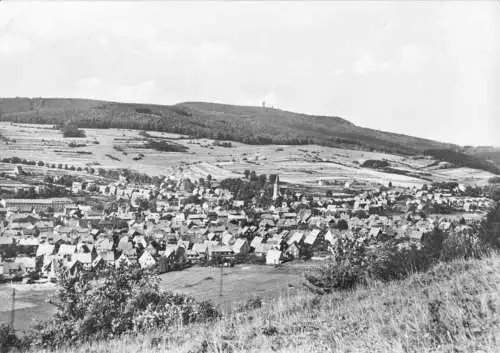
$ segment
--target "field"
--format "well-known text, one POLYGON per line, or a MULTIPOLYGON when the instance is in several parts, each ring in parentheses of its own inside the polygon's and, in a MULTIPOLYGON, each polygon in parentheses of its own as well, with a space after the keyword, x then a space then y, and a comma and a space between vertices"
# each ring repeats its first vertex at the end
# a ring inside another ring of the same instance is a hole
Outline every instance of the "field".
MULTIPOLYGON (((223 296, 220 296, 220 268, 206 267, 193 267, 179 272, 170 272, 160 275, 160 287, 166 290, 188 294, 199 300, 211 300, 224 311, 236 307, 251 297, 258 296, 264 299, 270 299, 295 293, 303 288, 302 283, 303 279, 302 275, 306 265, 302 263, 284 264, 279 267, 255 265, 240 265, 230 268, 223 268, 223 296)), ((15 327, 19 330, 29 329, 35 322, 49 318, 55 311, 55 307, 45 301, 55 292, 55 286, 50 284, 30 285, 16 283, 12 286, 16 289, 15 327)), ((9 323, 11 318, 12 289, 10 284, 0 285, 0 323, 9 323)), ((308 262, 307 266, 314 265, 314 262, 308 262)))
MULTIPOLYGON (((51 294, 54 293, 55 287, 53 284, 30 284, 32 285, 15 283, 11 286, 16 290, 15 297, 15 328, 18 330, 26 330, 38 321, 48 319, 55 311, 55 307, 45 302, 51 294)), ((12 289, 10 284, 2 284, 0 287, 0 323, 10 323, 11 318, 12 296, 12 289)))
MULTIPOLYGON (((254 170, 259 174, 279 174, 282 182, 307 186, 319 186, 325 189, 340 190, 346 181, 362 183, 368 188, 378 184, 386 184, 390 182, 394 185, 407 186, 419 185, 433 181, 455 180, 463 183, 474 184, 484 184, 492 173, 466 168, 447 168, 429 157, 419 156, 409 156, 344 149, 314 145, 249 145, 231 141, 231 147, 218 146, 213 139, 190 139, 182 135, 158 132, 142 132, 135 130, 109 129, 85 129, 86 138, 63 138, 61 132, 48 125, 20 124, 0 122, 0 133, 3 137, 0 142, 0 158, 16 156, 21 158, 73 165, 77 167, 91 166, 95 168, 128 168, 154 175, 171 175, 195 178, 204 177, 209 174, 216 179, 241 176, 245 169, 254 170), (178 144, 187 148, 187 152, 164 152, 148 148, 147 141, 152 140, 178 144), (367 159, 388 160, 392 169, 390 172, 360 167, 367 159)), ((43 167, 30 167, 47 173, 50 169, 43 167)))

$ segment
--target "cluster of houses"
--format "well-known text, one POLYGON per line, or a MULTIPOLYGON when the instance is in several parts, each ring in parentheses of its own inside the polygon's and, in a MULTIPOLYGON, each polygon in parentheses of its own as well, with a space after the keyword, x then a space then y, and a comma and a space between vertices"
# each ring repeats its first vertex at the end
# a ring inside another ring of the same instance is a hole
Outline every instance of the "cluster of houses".
MULTIPOLYGON (((495 203, 491 199, 460 196, 460 191, 439 190, 429 191, 413 188, 391 188, 327 197, 307 197, 299 193, 265 209, 250 205, 242 200, 235 200, 230 192, 221 188, 215 181, 205 185, 185 179, 166 178, 161 185, 133 185, 121 178, 116 182, 95 187, 92 192, 108 200, 108 206, 100 208, 76 202, 69 198, 35 199, 5 199, 0 202, 0 278, 8 279, 43 277, 53 279, 62 268, 72 271, 108 266, 137 263, 144 268, 155 268, 160 272, 183 268, 191 264, 229 264, 252 261, 273 265, 292 259, 330 256, 332 247, 342 238, 365 242, 375 242, 384 237, 416 239, 438 227, 447 231, 468 227, 482 220, 495 203), (436 203, 444 203, 455 210, 453 214, 423 216, 420 212, 436 203)), ((82 193, 82 183, 74 183, 72 190, 76 193, 82 193)), ((273 200, 279 193, 279 179, 276 178, 273 200)))

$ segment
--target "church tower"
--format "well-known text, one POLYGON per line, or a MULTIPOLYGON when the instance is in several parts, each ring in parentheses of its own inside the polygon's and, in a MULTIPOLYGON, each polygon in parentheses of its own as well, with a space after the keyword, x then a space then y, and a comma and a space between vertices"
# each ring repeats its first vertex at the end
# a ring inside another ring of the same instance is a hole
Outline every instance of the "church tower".
POLYGON ((275 184, 274 182, 273 196, 273 200, 275 200, 280 196, 279 183, 279 177, 280 176, 276 175, 275 184))

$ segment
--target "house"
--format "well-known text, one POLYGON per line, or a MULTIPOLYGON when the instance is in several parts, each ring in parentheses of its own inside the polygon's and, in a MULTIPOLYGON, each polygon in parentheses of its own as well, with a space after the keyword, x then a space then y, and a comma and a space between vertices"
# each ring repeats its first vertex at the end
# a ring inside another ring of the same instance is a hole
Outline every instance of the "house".
POLYGON ((43 244, 40 244, 37 249, 36 253, 36 257, 41 257, 50 256, 54 254, 55 246, 51 244, 45 244, 47 243, 43 244))
POLYGON ((291 234, 288 239, 287 242, 288 245, 295 243, 299 244, 302 240, 304 236, 304 232, 302 231, 297 230, 291 234))
POLYGON ((100 268, 100 267, 105 265, 105 261, 104 260, 101 256, 97 256, 92 262, 92 264, 91 266, 93 270, 100 268))
POLYGON ((272 249, 274 250, 269 250, 266 254, 266 264, 269 265, 278 265, 282 263, 284 261, 283 260, 282 252, 279 250, 272 249))
POLYGON ((318 229, 313 229, 307 234, 304 240, 304 243, 311 246, 315 245, 318 240, 318 237, 320 233, 320 230, 318 229))
POLYGON ((123 251, 132 250, 134 247, 132 241, 131 243, 128 236, 123 236, 120 240, 117 246, 117 250, 123 251))
POLYGON ((224 232, 222 235, 222 243, 225 245, 229 245, 233 243, 234 243, 234 236, 228 232, 224 232))
POLYGON ((324 236, 324 240, 332 244, 334 244, 336 242, 337 236, 335 232, 331 230, 328 230, 324 236))
POLYGON ((300 250, 297 244, 297 243, 293 242, 295 243, 291 243, 286 250, 285 254, 293 258, 294 259, 298 258, 300 255, 300 250))
POLYGON ((234 258, 234 253, 231 247, 230 247, 226 245, 221 245, 223 246, 213 246, 208 248, 208 253, 209 259, 215 259, 217 258, 225 260, 234 258))
POLYGON ((263 241, 263 239, 264 238, 256 236, 258 237, 254 237, 250 244, 250 247, 254 249, 255 249, 260 246, 260 245, 263 241))
POLYGON ((14 262, 20 265, 22 269, 23 274, 26 275, 36 272, 36 259, 31 257, 17 257, 14 262))
POLYGON ((249 245, 247 240, 243 238, 237 238, 235 242, 232 247, 234 253, 237 254, 242 255, 246 255, 250 250, 250 245, 249 245))
POLYGON ((124 251, 120 256, 115 262, 115 266, 116 268, 120 268, 122 266, 129 266, 133 264, 133 262, 131 258, 130 258, 124 251))
POLYGON ((101 257, 103 262, 108 265, 112 265, 115 264, 116 260, 115 254, 114 251, 110 250, 112 251, 108 251, 100 252, 98 253, 98 257, 101 257))
POLYGON ((138 261, 142 269, 143 268, 151 268, 155 266, 156 266, 156 261, 149 251, 144 251, 142 255, 140 257, 138 261))
POLYGON ((76 246, 74 245, 65 244, 61 244, 58 251, 58 255, 66 258, 71 259, 71 256, 76 253, 76 246))
POLYGON ((76 194, 77 193, 81 192, 83 190, 83 186, 82 182, 76 182, 76 181, 72 183, 72 193, 76 194))
POLYGON ((191 250, 195 253, 199 255, 206 256, 208 256, 208 249, 209 245, 205 243, 195 243, 192 248, 191 250))
POLYGON ((25 254, 31 255, 35 255, 38 247, 39 245, 39 241, 37 238, 33 238, 29 237, 31 238, 20 239, 18 243, 18 252, 25 254))
POLYGON ((73 256, 73 259, 81 264, 83 268, 88 270, 92 268, 93 261, 91 253, 78 253, 73 256))
POLYGON ((23 269, 21 264, 20 263, 12 262, 6 262, 4 263, 3 264, 3 275, 4 279, 10 279, 8 280, 19 278, 21 278, 23 274, 23 269))
POLYGON ((97 240, 95 244, 95 247, 98 253, 110 251, 113 249, 113 241, 107 238, 101 238, 97 240))
POLYGON ((271 249, 271 246, 269 244, 261 243, 254 249, 254 253, 258 256, 265 256, 270 249, 271 249))
POLYGON ((146 248, 148 243, 147 242, 144 236, 140 235, 135 235, 133 239, 133 242, 136 247, 141 246, 144 248, 146 248))
POLYGON ((48 232, 53 231, 54 227, 54 222, 52 221, 39 221, 34 224, 35 228, 39 230, 39 232, 48 232))
POLYGON ((383 234, 382 229, 378 227, 371 227, 369 231, 368 236, 371 238, 377 238, 383 234))

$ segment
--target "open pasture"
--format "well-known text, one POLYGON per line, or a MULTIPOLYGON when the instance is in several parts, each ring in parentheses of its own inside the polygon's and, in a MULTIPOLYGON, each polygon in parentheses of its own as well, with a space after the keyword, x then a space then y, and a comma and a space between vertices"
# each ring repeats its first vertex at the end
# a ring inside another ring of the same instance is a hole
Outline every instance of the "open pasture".
POLYGON ((303 289, 303 277, 304 267, 291 263, 276 267, 270 266, 244 264, 229 268, 223 268, 222 272, 223 284, 222 296, 220 297, 221 269, 214 267, 193 267, 182 271, 165 273, 161 277, 160 286, 165 289, 190 295, 199 300, 210 300, 224 308, 234 307, 257 295, 265 300, 287 295, 303 289))

